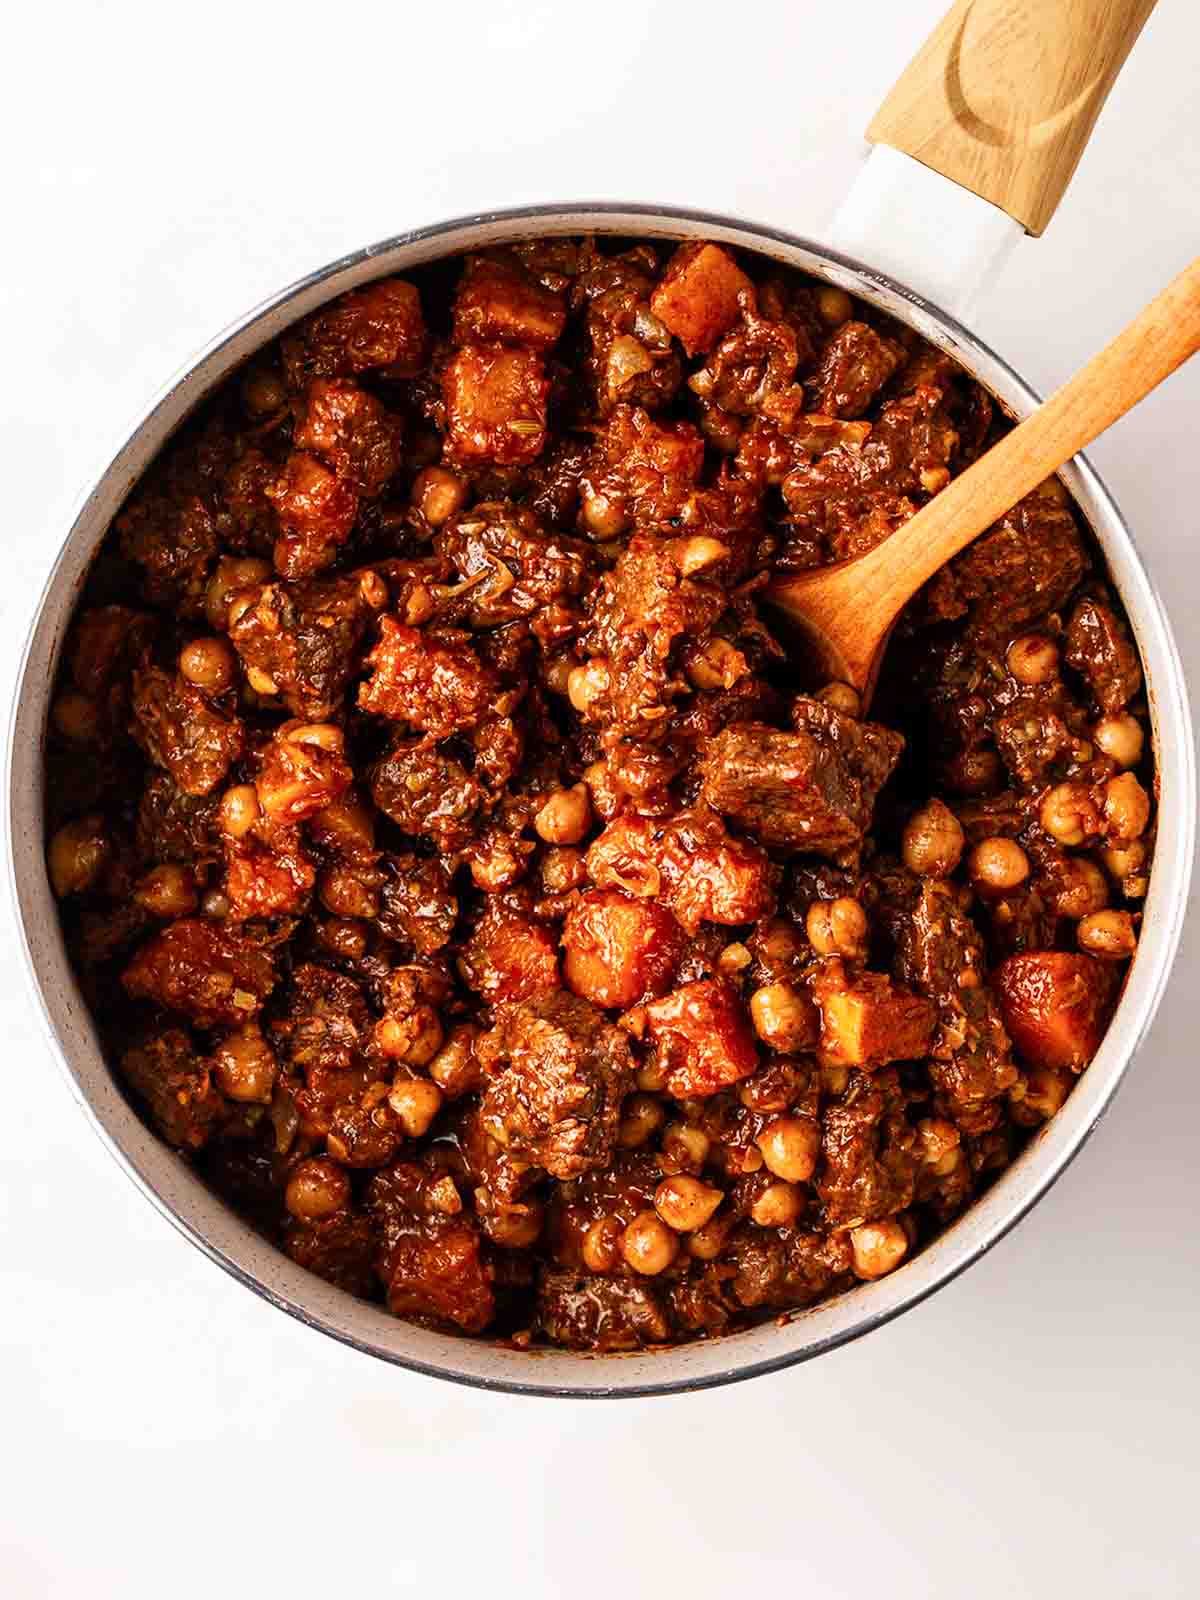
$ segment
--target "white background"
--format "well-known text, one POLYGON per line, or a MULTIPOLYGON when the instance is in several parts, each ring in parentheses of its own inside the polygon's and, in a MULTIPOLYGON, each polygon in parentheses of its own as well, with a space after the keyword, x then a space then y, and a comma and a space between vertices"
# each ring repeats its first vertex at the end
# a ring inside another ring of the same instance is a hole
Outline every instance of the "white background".
MULTIPOLYGON (((565 1403, 484 1396, 394 1371, 336 1347, 259 1302, 186 1246, 128 1184, 72 1107, 27 1001, 10 928, 0 928, 4 1034, 0 1187, 0 1593, 7 1599, 352 1594, 367 1587, 475 1596, 484 1582, 524 1596, 732 1595, 760 1586, 815 1597, 1178 1597, 1198 1592, 1196 1131, 1200 1121, 1195 1013, 1200 951, 1194 925, 1158 1022, 1117 1105, 1081 1159, 1023 1227, 962 1279, 890 1329, 807 1367, 718 1392, 630 1404, 565 1403)), ((224 323, 287 280, 344 251, 424 221, 498 204, 573 197, 676 201, 820 233, 861 158, 860 134, 881 95, 942 10, 939 0, 742 0, 393 4, 80 4, 19 6, 7 19, 0 131, 6 258, 1 287, 0 486, 6 559, 0 601, 5 699, 32 605, 78 492, 158 385, 224 323)), ((1044 241, 1024 242, 977 320, 980 332, 1043 389, 1073 370, 1200 246, 1200 136, 1195 123, 1200 16, 1190 0, 1162 0, 1109 104, 1075 183, 1044 241)), ((1093 449, 1172 608, 1194 685, 1200 661, 1196 508, 1200 497, 1200 365, 1192 365, 1093 449)))

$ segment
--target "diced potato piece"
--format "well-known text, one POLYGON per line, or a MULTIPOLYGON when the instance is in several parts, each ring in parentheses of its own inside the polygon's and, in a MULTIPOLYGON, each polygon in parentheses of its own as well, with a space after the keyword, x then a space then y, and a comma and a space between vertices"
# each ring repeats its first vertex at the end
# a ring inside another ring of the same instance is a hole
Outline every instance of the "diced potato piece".
POLYGON ((993 980, 1007 1030, 1025 1062, 1032 1067, 1083 1069, 1091 1060, 1103 1039, 1114 983, 1113 970, 1103 962, 1082 954, 1045 951, 1011 956, 996 969, 993 980))
POLYGON ((738 295, 751 287, 749 280, 726 251, 711 243, 692 241, 681 246, 672 258, 651 299, 651 310, 681 342, 689 356, 710 350, 739 318, 738 295))
POLYGON ((566 309, 562 296, 549 291, 516 264, 474 258, 458 288, 454 308, 454 337, 456 344, 489 343, 509 345, 535 351, 546 351, 556 343, 565 325, 566 309))
POLYGON ((660 996, 669 988, 687 941, 671 911, 650 900, 634 899, 616 890, 597 890, 584 895, 568 917, 563 931, 564 975, 568 987, 597 1006, 627 1008, 642 998, 660 996))
POLYGON ((720 981, 702 980, 684 986, 645 1008, 646 1025, 657 1046, 668 1092, 675 1097, 707 1096, 752 1074, 759 1062, 747 1015, 732 987, 720 981))
POLYGON ((892 1061, 915 1060, 928 1054, 936 1020, 936 1010, 931 1002, 894 984, 885 975, 866 972, 846 988, 827 988, 820 995, 822 1027, 821 1049, 845 1065, 876 1067, 892 1061))
POLYGON ((545 441, 547 395, 549 387, 540 357, 532 352, 495 346, 469 345, 460 349, 446 368, 442 380, 447 430, 447 459, 468 466, 482 462, 517 464, 530 462, 540 454, 545 441))

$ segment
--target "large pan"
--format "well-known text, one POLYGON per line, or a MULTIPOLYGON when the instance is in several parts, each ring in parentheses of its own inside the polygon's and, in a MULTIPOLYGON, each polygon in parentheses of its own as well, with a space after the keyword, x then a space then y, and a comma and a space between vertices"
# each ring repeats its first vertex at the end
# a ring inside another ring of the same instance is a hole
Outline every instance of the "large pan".
POLYGON ((1079 1150, 1109 1104, 1154 1014, 1176 952, 1187 895, 1197 808, 1184 676, 1165 613, 1114 502, 1083 458, 1062 475, 1103 550, 1133 627, 1146 669, 1161 790, 1156 855, 1138 954, 1103 1047, 1061 1111, 981 1200, 943 1236, 895 1273, 779 1324, 659 1353, 591 1358, 560 1352, 533 1354, 418 1329, 325 1284, 270 1247, 200 1184, 181 1160, 144 1127, 115 1084, 65 954, 42 858, 43 742, 49 698, 62 639, 92 555, 128 491, 174 429, 229 371, 296 318, 368 279, 403 272, 439 257, 531 235, 594 233, 713 239, 767 256, 861 295, 951 353, 1017 418, 1031 411, 1037 399, 1016 373, 957 319, 1022 232, 1039 233, 1061 196, 1103 99, 1154 0, 960 0, 898 84, 869 131, 876 147, 833 229, 833 247, 744 221, 663 207, 581 204, 500 211, 414 230, 323 267, 247 315, 206 350, 154 403, 83 503, 47 583, 25 652, 8 751, 10 870, 35 994, 78 1101, 128 1174, 184 1235, 248 1287, 315 1328, 398 1365, 462 1382, 528 1394, 614 1396, 696 1389, 804 1361, 880 1325, 943 1286, 1003 1236, 1036 1202, 1079 1150))

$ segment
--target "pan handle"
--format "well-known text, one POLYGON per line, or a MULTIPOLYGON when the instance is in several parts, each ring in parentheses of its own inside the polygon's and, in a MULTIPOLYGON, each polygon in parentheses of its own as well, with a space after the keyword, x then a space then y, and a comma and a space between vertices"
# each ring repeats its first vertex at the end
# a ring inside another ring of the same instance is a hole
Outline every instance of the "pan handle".
POLYGON ((1156 0, 957 0, 888 95, 867 130, 867 140, 894 148, 997 206, 1035 237, 1042 233, 1062 198, 1113 83, 1154 6, 1156 0))

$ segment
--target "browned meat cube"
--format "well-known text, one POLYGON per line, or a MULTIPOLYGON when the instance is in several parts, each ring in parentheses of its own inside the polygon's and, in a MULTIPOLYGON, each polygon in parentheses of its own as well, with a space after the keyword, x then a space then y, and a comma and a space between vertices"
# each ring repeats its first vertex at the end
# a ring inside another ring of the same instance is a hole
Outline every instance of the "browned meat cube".
POLYGON ((508 502, 482 502, 449 521, 435 538, 435 548, 448 559, 461 578, 475 581, 463 598, 471 626, 488 628, 534 614, 544 607, 569 605, 583 590, 590 563, 590 549, 580 541, 546 533, 532 511, 508 502))
POLYGON ((481 257, 471 257, 458 287, 453 310, 453 336, 455 344, 500 344, 542 353, 553 347, 563 331, 567 313, 562 295, 545 288, 516 261, 481 257))
POLYGON ((469 468, 485 463, 512 465, 531 462, 541 453, 546 439, 546 402, 549 386, 540 357, 532 352, 485 345, 468 345, 457 351, 441 375, 447 428, 445 453, 448 460, 469 468))
POLYGON ((484 914, 465 945, 460 963, 464 982, 491 1003, 523 1000, 559 982, 557 946, 555 936, 520 907, 505 905, 499 895, 489 898, 484 914))
POLYGON ((711 349, 739 318, 739 295, 752 289, 750 281, 727 252, 719 246, 701 241, 688 241, 677 248, 651 298, 651 310, 682 343, 689 357, 711 349))
POLYGON ((816 1233, 798 1228, 768 1231, 752 1224, 744 1224, 733 1232, 721 1254, 719 1269, 724 1275, 733 1270, 727 1287, 735 1306, 746 1308, 793 1307, 809 1302, 849 1282, 851 1254, 847 1233, 816 1233))
POLYGON ((408 835, 430 837, 442 851, 461 850, 473 837, 473 825, 485 800, 479 782, 458 762, 418 740, 398 740, 372 771, 371 793, 377 807, 408 835))
POLYGON ((157 624, 152 616, 125 606, 111 605, 92 608, 82 614, 75 626, 74 640, 70 655, 72 676, 78 688, 93 699, 100 700, 116 681, 126 676, 154 635, 157 624))
POLYGON ((612 1153, 623 1098, 633 1088, 634 1066, 627 1035, 607 1021, 596 1007, 580 997, 555 988, 533 994, 526 1002, 499 1006, 494 1027, 477 1041, 476 1053, 486 1076, 480 1115, 484 1129, 512 1157, 541 1167, 555 1177, 566 1179, 606 1165, 612 1153))
POLYGON ((797 731, 788 734, 757 723, 734 724, 717 735, 702 758, 703 798, 769 847, 813 852, 835 859, 853 853, 870 824, 876 798, 903 749, 903 737, 879 725, 860 723, 815 701, 798 702, 797 731))
POLYGON ((664 1070, 667 1091, 678 1098, 707 1096, 753 1074, 759 1062, 748 1019, 735 990, 723 981, 704 979, 685 986, 645 1007, 646 1024, 658 1050, 659 1061, 664 1070))
POLYGON ((348 576, 330 580, 267 584, 252 598, 254 602, 237 613, 228 634, 246 668, 254 668, 271 681, 293 715, 313 721, 325 720, 339 708, 345 688, 356 669, 356 652, 372 612, 362 595, 360 582, 348 576))
POLYGON ((148 940, 137 952, 121 979, 129 996, 150 1001, 188 1016, 200 1026, 241 1025, 255 1016, 275 985, 275 972, 270 956, 236 936, 200 918, 183 918, 173 922, 148 940))
POLYGON ((316 378, 309 384, 293 436, 296 449, 321 457, 343 483, 358 494, 373 496, 379 494, 398 468, 401 446, 401 419, 386 412, 380 401, 348 379, 316 378))
POLYGON ((573 1349, 607 1352, 632 1350, 643 1346, 663 1343, 672 1337, 673 1327, 660 1291, 653 1284, 544 1268, 539 1271, 537 1319, 540 1327, 552 1342, 573 1349))
POLYGON ((920 1160, 917 1132, 905 1117, 905 1099, 894 1068, 871 1076, 854 1072, 844 1096, 825 1111, 823 1118, 822 1163, 816 1180, 828 1224, 842 1229, 895 1214, 911 1204, 920 1160))
POLYGON ((377 1283, 375 1263, 379 1247, 379 1237, 369 1218, 346 1207, 323 1219, 291 1223, 284 1237, 284 1247, 293 1261, 350 1294, 369 1298, 377 1283))
POLYGON ((885 975, 867 972, 851 982, 819 983, 817 992, 821 1010, 821 1049, 841 1064, 876 1068, 889 1062, 918 1060, 928 1053, 936 1021, 936 1009, 930 1001, 893 984, 885 975))
POLYGON ((496 1314, 492 1269, 482 1256, 483 1241, 477 1224, 469 1216, 429 1216, 414 1219, 393 1229, 380 1268, 386 1286, 388 1309, 395 1315, 439 1326, 449 1324, 473 1335, 483 1332, 496 1314))
POLYGON ((221 852, 216 830, 217 796, 191 796, 181 791, 168 772, 153 769, 149 774, 138 808, 136 838, 138 853, 144 859, 159 863, 177 862, 190 863, 216 859, 221 852))
POLYGON ((374 672, 360 687, 358 699, 361 709, 402 722, 439 740, 473 726, 493 705, 499 693, 499 680, 469 645, 452 640, 442 641, 385 616, 381 619, 379 640, 365 662, 374 672))
POLYGON ((279 727, 263 752, 256 788, 262 810, 273 825, 295 824, 323 809, 349 788, 354 775, 345 758, 340 731, 330 726, 288 722, 279 727))
POLYGON ((1075 521, 1062 489, 1052 480, 1033 491, 948 566, 949 582, 962 603, 970 608, 972 625, 985 632, 993 628, 1011 634, 1023 624, 1061 606, 1084 574, 1088 561, 1075 521))
POLYGON ((712 353, 704 367, 689 379, 689 387, 702 399, 735 416, 757 413, 767 400, 789 392, 800 403, 803 394, 792 385, 800 356, 796 330, 785 322, 768 320, 749 307, 745 308, 741 325, 729 332, 712 353))
POLYGON ((608 538, 624 531, 630 519, 643 528, 656 528, 678 516, 697 485, 704 462, 704 437, 687 421, 657 423, 642 407, 621 403, 614 408, 580 483, 583 500, 583 527, 608 538))
POLYGON ((904 347, 896 340, 880 334, 862 322, 848 321, 838 330, 823 351, 813 385, 815 391, 812 409, 819 413, 838 418, 855 418, 862 415, 878 392, 897 370, 906 356, 904 347))
POLYGON ((1088 1065, 1102 1041, 1112 1003, 1115 981, 1113 968, 1087 955, 1053 951, 1011 955, 996 969, 993 979, 1007 1029, 1026 1064, 1036 1068, 1066 1068, 1078 1072, 1088 1065))
POLYGON ((150 666, 133 674, 133 735, 151 759, 169 772, 180 790, 193 797, 210 794, 243 750, 243 727, 238 719, 225 717, 214 710, 200 690, 177 674, 172 675, 150 666))
POLYGON ((169 1029, 124 1052, 120 1062, 121 1073, 139 1100, 143 1101, 159 1134, 174 1147, 195 1151, 204 1144, 225 1112, 225 1101, 211 1081, 209 1063, 199 1056, 189 1036, 181 1029, 169 1029))
POLYGON ((357 517, 359 500, 354 490, 312 454, 295 450, 288 458, 282 474, 267 491, 276 509, 281 532, 274 551, 275 567, 282 577, 294 579, 312 576, 333 563, 342 544, 348 539, 357 517))
POLYGON ((222 515, 223 525, 232 520, 233 528, 227 531, 222 527, 226 548, 265 554, 271 551, 279 532, 278 515, 268 492, 280 473, 278 463, 251 445, 230 465, 221 485, 222 515))
POLYGON ((268 844, 249 835, 239 840, 226 839, 226 870, 223 887, 230 904, 228 919, 234 922, 300 914, 308 904, 316 876, 315 866, 300 846, 297 829, 285 828, 273 832, 268 844))
POLYGON ((220 546, 213 498, 205 492, 174 493, 151 484, 140 488, 114 520, 123 556, 142 569, 142 592, 151 604, 177 607, 186 615, 194 614, 201 608, 207 571, 220 546))
POLYGON ((285 367, 290 387, 299 388, 309 376, 352 376, 374 369, 383 369, 389 377, 412 378, 423 370, 428 354, 428 340, 417 287, 400 278, 382 280, 343 296, 309 318, 282 340, 285 367))
POLYGON ((938 1011, 938 1031, 932 1045, 931 1075, 955 1120, 986 1125, 993 1121, 992 1104, 1017 1081, 1007 1035, 993 991, 985 981, 986 955, 981 935, 958 901, 958 891, 946 882, 924 882, 914 911, 899 923, 897 957, 899 975, 934 1002, 938 1011))
POLYGON ((334 1083, 315 1084, 316 1074, 342 1075, 357 1088, 364 1081, 354 1073, 369 1042, 371 1019, 359 986, 345 975, 307 961, 294 969, 282 999, 282 1006, 270 1025, 271 1034, 292 1069, 303 1073, 316 1092, 310 1108, 321 1111, 319 1132, 327 1132, 328 1114, 341 1091, 334 1083))
POLYGON ((684 931, 668 909, 650 900, 638 900, 613 889, 599 889, 584 895, 569 913, 562 932, 565 982, 572 991, 599 1006, 627 1009, 640 999, 661 997, 670 987, 687 943, 684 931))
POLYGON ((1085 597, 1074 606, 1067 628, 1065 660, 1085 677, 1099 706, 1106 712, 1118 711, 1139 692, 1142 681, 1140 662, 1125 626, 1110 607, 1097 598, 1085 597))
POLYGON ((429 955, 444 947, 451 939, 458 914, 458 903, 447 871, 438 860, 407 853, 385 857, 382 865, 387 875, 382 886, 378 927, 385 937, 411 946, 418 956, 429 955))

